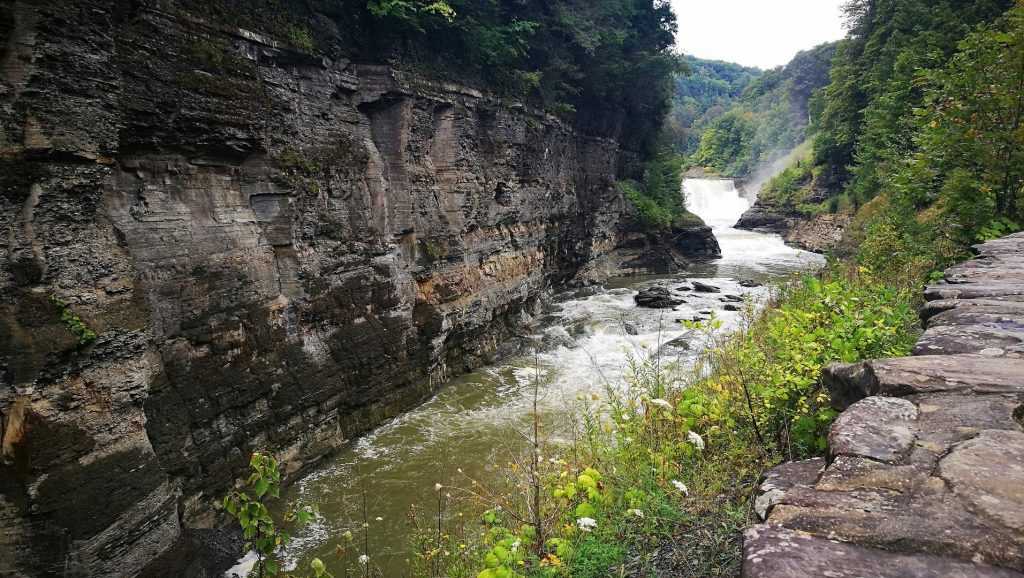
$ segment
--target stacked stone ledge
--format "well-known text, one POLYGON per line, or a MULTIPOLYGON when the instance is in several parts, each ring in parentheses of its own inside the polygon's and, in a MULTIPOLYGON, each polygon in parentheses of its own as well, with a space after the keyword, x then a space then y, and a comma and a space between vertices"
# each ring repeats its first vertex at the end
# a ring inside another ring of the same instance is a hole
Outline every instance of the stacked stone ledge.
POLYGON ((911 356, 827 367, 822 378, 837 409, 843 410, 830 431, 828 457, 780 465, 767 475, 755 508, 765 522, 747 530, 744 537, 744 578, 1011 578, 1024 578, 1024 232, 976 246, 978 257, 948 269, 942 282, 925 288, 924 331, 911 356))

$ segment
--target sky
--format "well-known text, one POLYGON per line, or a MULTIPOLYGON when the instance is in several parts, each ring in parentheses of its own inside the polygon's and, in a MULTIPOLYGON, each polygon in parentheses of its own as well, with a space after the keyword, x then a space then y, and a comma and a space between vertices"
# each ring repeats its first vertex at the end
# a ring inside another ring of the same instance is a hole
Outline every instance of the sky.
POLYGON ((840 7, 845 0, 670 0, 678 18, 677 48, 683 52, 700 58, 722 60, 763 68, 770 68, 787 63, 797 52, 827 41, 836 40, 844 36, 840 7))

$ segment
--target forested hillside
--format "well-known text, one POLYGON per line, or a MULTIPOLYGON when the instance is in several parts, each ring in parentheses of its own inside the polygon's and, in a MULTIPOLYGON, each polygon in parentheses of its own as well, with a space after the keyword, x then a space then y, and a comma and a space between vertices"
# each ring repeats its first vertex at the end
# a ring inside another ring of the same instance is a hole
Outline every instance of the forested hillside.
POLYGON ((968 244, 1020 229, 1024 164, 1024 6, 1011 0, 946 1, 894 0, 854 0, 845 7, 850 32, 837 51, 830 78, 815 114, 813 153, 762 192, 768 201, 778 201, 792 210, 808 199, 828 199, 817 209, 804 203, 805 213, 827 210, 857 214, 843 246, 847 252, 858 251, 863 263, 876 268, 907 269, 916 277, 962 256, 968 244))
POLYGON ((751 82, 735 105, 712 122, 702 133, 698 148, 693 156, 693 162, 729 176, 745 176, 759 164, 781 156, 804 140, 811 115, 813 94, 828 82, 829 69, 836 44, 822 45, 799 53, 785 66, 770 70, 751 82))
POLYGON ((675 152, 686 155, 692 154, 698 147, 703 130, 712 122, 732 107, 751 83, 763 74, 762 70, 722 61, 701 59, 685 54, 682 59, 686 69, 675 76, 671 110, 666 125, 667 136, 675 152))

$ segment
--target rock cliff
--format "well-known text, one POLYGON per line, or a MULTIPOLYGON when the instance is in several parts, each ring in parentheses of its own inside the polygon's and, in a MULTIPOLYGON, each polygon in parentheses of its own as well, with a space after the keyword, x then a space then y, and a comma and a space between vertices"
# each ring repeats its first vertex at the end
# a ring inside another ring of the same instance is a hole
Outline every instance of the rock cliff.
POLYGON ((808 215, 758 199, 741 217, 735 228, 780 234, 788 244, 812 252, 824 253, 837 247, 842 240, 844 231, 853 217, 845 213, 808 215))
MULTIPOLYGON (((6 0, 0 4, 0 216, 5 234, 0 244, 0 575, 124 576, 163 573, 146 565, 176 543, 199 542, 193 529, 216 525, 213 504, 245 468, 251 449, 272 448, 294 469, 310 465, 356 434, 430 394, 445 378, 489 361, 505 339, 527 324, 547 293, 617 249, 628 207, 613 184, 623 154, 614 140, 583 136, 553 117, 463 87, 429 81, 385 66, 314 57, 254 31, 224 27, 192 17, 172 1, 6 0)), ((696 229, 697 246, 707 251, 709 233, 696 229)))
POLYGON ((823 377, 837 409, 845 410, 833 424, 829 438, 829 457, 782 465, 768 474, 756 507, 767 523, 750 529, 745 534, 743 575, 748 578, 801 578, 809 576, 900 578, 1016 578, 1024 577, 1024 233, 979 245, 977 258, 947 270, 943 281, 926 289, 925 331, 911 357, 830 366, 823 377))

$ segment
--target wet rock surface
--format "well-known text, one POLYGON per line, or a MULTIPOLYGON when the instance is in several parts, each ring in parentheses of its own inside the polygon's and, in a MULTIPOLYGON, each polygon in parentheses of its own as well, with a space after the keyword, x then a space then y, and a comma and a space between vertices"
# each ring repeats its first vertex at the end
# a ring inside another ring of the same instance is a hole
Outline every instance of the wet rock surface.
MULTIPOLYGON (((615 186, 617 166, 632 155, 611 138, 582 135, 552 115, 491 97, 475 89, 418 77, 387 66, 304 53, 260 31, 197 18, 186 1, 16 0, 0 3, 0 223, 5 239, 0 248, 0 575, 133 576, 176 544, 223 521, 213 506, 243 472, 253 449, 273 450, 287 465, 289 479, 345 444, 348 439, 428 397, 449 378, 511 352, 553 288, 591 282, 608 271, 592 267, 627 241, 629 204, 615 186)), ((708 227, 694 226, 659 240, 673 248, 673 259, 719 254, 708 227)), ((301 15, 318 3, 287 2, 301 15)), ((184 555, 203 550, 194 543, 177 550, 184 555)))
POLYGON ((749 578, 781 578, 811 576, 862 577, 1024 577, 1024 362, 1013 338, 1024 319, 1024 310, 1016 306, 1024 292, 1024 278, 1020 274, 1024 250, 1024 234, 1016 234, 978 246, 978 258, 948 269, 945 281, 926 290, 925 332, 913 357, 830 366, 822 376, 837 409, 845 410, 834 423, 829 438, 830 462, 818 472, 801 462, 786 464, 767 474, 757 506, 767 520, 745 534, 743 575, 749 578))
POLYGON ((780 207, 759 199, 741 217, 735 226, 738 229, 751 230, 779 234, 790 245, 814 252, 823 253, 838 246, 842 240, 843 232, 853 217, 847 214, 828 214, 807 215, 785 207, 780 207))
POLYGON ((674 296, 668 288, 660 286, 654 286, 640 290, 634 298, 635 303, 640 307, 659 309, 669 309, 686 302, 678 297, 674 296))
POLYGON ((691 282, 694 292, 707 293, 718 293, 722 290, 717 286, 707 283, 695 280, 691 282))

